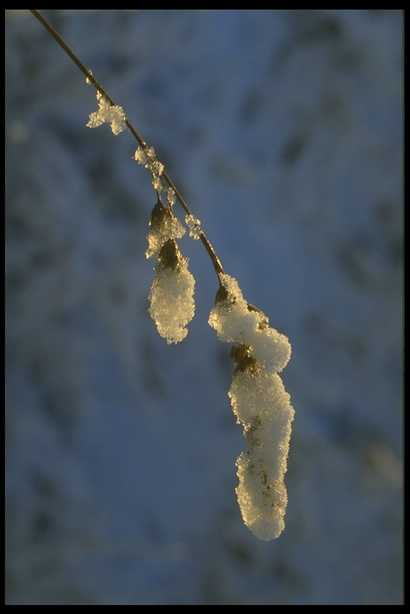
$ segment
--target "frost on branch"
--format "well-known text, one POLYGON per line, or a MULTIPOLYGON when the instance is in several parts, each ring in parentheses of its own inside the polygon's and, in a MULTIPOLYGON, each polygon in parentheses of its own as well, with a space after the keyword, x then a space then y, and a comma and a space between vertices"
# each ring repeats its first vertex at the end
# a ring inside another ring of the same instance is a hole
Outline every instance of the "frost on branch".
POLYGON ((267 316, 261 311, 247 303, 243 296, 236 279, 226 274, 220 276, 222 286, 217 295, 216 303, 209 317, 209 324, 217 333, 220 340, 231 343, 250 345, 253 357, 264 366, 266 370, 280 372, 289 361, 291 353, 291 347, 286 336, 281 334, 275 329, 269 327, 267 316))
POLYGON ((145 253, 146 258, 158 257, 160 251, 163 245, 168 241, 172 239, 179 239, 183 237, 185 233, 185 229, 176 217, 158 201, 151 214, 149 225, 149 229, 147 238, 148 242, 148 247, 145 253))
POLYGON ((106 123, 111 124, 111 130, 115 136, 125 130, 126 126, 126 116, 122 107, 118 105, 111 105, 109 101, 97 90, 96 94, 98 106, 99 107, 98 111, 94 112, 89 115, 89 120, 86 126, 90 128, 94 128, 106 123))
POLYGON ((155 277, 149 293, 149 312, 156 325, 157 330, 161 337, 165 338, 168 344, 181 342, 188 334, 187 326, 194 316, 195 310, 194 295, 195 279, 188 269, 188 260, 183 257, 174 240, 170 239, 160 249, 157 266, 155 268, 155 277))
POLYGON ((170 186, 167 190, 167 201, 168 203, 171 207, 175 204, 176 196, 174 189, 171 187, 170 186))
POLYGON ((185 222, 189 229, 189 235, 192 239, 197 240, 200 238, 201 231, 202 231, 201 227, 201 223, 200 220, 191 214, 185 216, 185 222))
MULTIPOLYGON (((155 149, 152 146, 146 145, 143 147, 139 146, 134 154, 134 160, 150 172, 152 185, 155 191, 159 194, 166 191, 166 183, 162 177, 165 167, 156 157, 155 149)), ((171 206, 175 203, 175 197, 171 203, 170 197, 171 193, 175 194, 171 187, 169 188, 167 194, 167 200, 171 206)))
POLYGON ((234 344, 231 353, 236 368, 228 395, 237 422, 241 424, 248 448, 236 460, 237 475, 239 480, 236 493, 244 524, 260 539, 268 541, 277 538, 284 529, 284 519, 287 503, 287 495, 284 479, 287 467, 287 459, 294 411, 290 404, 290 399, 277 372, 281 371, 289 361, 291 349, 288 339, 269 326, 267 315, 246 302, 236 280, 228 275, 220 274, 220 285, 209 319, 210 326, 215 329, 220 340, 234 344))

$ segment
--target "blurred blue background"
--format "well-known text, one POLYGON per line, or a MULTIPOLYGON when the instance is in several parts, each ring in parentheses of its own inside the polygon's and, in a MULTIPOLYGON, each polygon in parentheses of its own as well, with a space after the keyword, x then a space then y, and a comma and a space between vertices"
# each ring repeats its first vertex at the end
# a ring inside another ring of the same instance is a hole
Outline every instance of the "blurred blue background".
POLYGON ((244 445, 226 396, 231 376, 229 350, 206 324, 217 286, 211 264, 200 244, 187 238, 180 243, 197 281, 197 313, 184 344, 167 347, 147 314, 147 296, 153 274, 152 263, 145 260, 147 221, 155 200, 147 173, 131 159, 136 145, 128 131, 114 138, 107 125, 93 131, 84 127, 96 105, 95 92, 44 29, 27 11, 9 10, 6 14, 6 451, 7 603, 20 604, 266 603, 273 604, 399 604, 402 599, 403 172, 403 14, 399 11, 292 11, 48 10, 47 16, 158 153, 205 228, 228 273, 238 278, 246 298, 269 314, 272 326, 290 337, 294 356, 282 376, 296 411, 286 482, 289 498, 285 532, 276 542, 259 543, 243 525, 235 496, 235 459, 244 445))

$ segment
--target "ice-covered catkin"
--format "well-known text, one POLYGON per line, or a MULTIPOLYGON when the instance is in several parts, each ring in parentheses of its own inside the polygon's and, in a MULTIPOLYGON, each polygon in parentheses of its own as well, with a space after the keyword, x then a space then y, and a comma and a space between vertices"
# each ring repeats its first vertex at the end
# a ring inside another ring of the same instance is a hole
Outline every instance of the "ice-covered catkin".
POLYGON ((185 229, 176 217, 158 201, 151 214, 147 239, 148 243, 148 247, 145 253, 146 258, 158 257, 160 251, 164 244, 169 240, 182 238, 185 233, 185 229))
POLYGON ((162 247, 159 253, 158 263, 155 268, 155 276, 149 294, 149 313, 155 323, 158 333, 166 340, 168 344, 181 342, 188 334, 187 326, 194 316, 195 310, 194 295, 195 279, 188 269, 188 260, 182 256, 174 240, 168 240, 162 247))
POLYGON ((268 317, 260 310, 246 301, 235 278, 225 274, 220 274, 220 286, 208 322, 216 332, 220 340, 233 344, 231 355, 235 364, 233 379, 228 395, 234 413, 243 430, 247 445, 247 450, 241 453, 236 462, 237 474, 239 482, 235 490, 243 521, 257 538, 268 541, 277 538, 283 531, 287 500, 287 493, 284 481, 287 465, 291 426, 295 414, 278 372, 284 368, 290 359, 291 347, 287 337, 270 327, 268 317))
POLYGON ((231 343, 242 344, 250 346, 255 359, 263 365, 267 371, 280 372, 287 364, 291 355, 291 347, 286 336, 269 326, 267 316, 258 309, 248 304, 243 296, 236 279, 226 274, 220 275, 221 287, 218 293, 215 305, 209 316, 209 324, 217 333, 220 340, 231 343))
POLYGON ((274 373, 268 373, 256 362, 251 361, 236 370, 228 395, 235 415, 242 426, 247 443, 247 450, 238 457, 236 464, 239 483, 235 490, 244 523, 257 538, 268 541, 277 538, 285 528, 284 519, 287 503, 287 495, 284 478, 286 472, 292 421, 294 417, 294 411, 290 404, 290 399, 279 376, 274 373))
POLYGON ((86 126, 90 128, 94 128, 106 123, 111 124, 111 130, 115 136, 125 130, 126 126, 126 116, 122 107, 118 105, 111 105, 109 101, 97 90, 96 94, 98 107, 98 111, 94 112, 89 115, 89 120, 86 126))
POLYGON ((283 481, 268 482, 263 471, 256 464, 251 453, 241 453, 236 462, 237 472, 239 483, 235 490, 244 523, 257 538, 267 542, 279 537, 283 531, 285 526, 284 518, 287 504, 287 492, 283 481))

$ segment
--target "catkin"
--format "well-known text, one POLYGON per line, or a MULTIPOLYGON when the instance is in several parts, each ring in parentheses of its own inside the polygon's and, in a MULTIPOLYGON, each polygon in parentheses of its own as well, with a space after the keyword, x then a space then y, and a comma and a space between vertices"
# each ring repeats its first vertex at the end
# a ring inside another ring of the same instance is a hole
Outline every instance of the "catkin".
POLYGON ((194 316, 195 312, 194 292, 195 288, 195 280, 188 268, 188 259, 183 256, 175 240, 184 236, 185 230, 175 216, 158 201, 151 214, 148 236, 148 248, 146 252, 146 258, 155 258, 156 262, 154 269, 155 275, 149 293, 149 313, 155 324, 158 332, 169 344, 181 342, 188 334, 187 326, 194 316))
POLYGON ((257 538, 268 541, 276 538, 283 532, 287 500, 287 493, 284 481, 286 471, 292 422, 294 418, 294 411, 290 403, 290 396, 285 390, 279 373, 287 364, 291 355, 291 347, 287 337, 270 328, 267 316, 257 308, 248 304, 244 298, 236 280, 223 273, 220 277, 221 285, 209 317, 209 324, 217 333, 219 339, 234 344, 231 352, 235 367, 232 383, 228 393, 233 412, 242 427, 247 446, 235 462, 239 482, 235 490, 243 521, 257 538))

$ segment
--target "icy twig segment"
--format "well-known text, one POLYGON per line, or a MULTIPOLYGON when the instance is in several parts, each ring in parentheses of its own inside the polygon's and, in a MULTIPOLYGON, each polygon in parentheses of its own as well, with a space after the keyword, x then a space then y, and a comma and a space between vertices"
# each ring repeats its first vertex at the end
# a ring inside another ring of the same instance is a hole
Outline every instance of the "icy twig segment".
MULTIPOLYGON (((153 147, 146 144, 145 146, 139 146, 134 154, 134 160, 150 172, 151 176, 151 182, 154 190, 159 194, 167 190, 167 185, 163 178, 163 174, 165 169, 164 165, 158 159, 156 155, 155 150, 153 147)), ((173 192, 172 188, 168 188, 167 199, 171 206, 175 203, 175 196, 172 202, 170 202, 170 189, 173 192)))
POLYGON ((98 111, 94 112, 89 115, 89 120, 86 126, 90 128, 95 128, 105 123, 111 124, 111 130, 115 136, 125 130, 126 126, 126 116, 122 107, 118 105, 111 105, 109 101, 97 90, 96 95, 98 106, 99 107, 98 111))
POLYGON ((168 240, 160 250, 158 262, 155 268, 155 277, 149 293, 149 314, 154 321, 158 332, 169 344, 181 342, 188 334, 187 326, 194 316, 195 310, 194 295, 195 279, 188 269, 188 260, 182 256, 174 240, 168 240))
MULTIPOLYGON (((112 106, 116 106, 113 101, 103 87, 95 78, 91 70, 85 66, 63 38, 41 13, 38 10, 30 9, 31 14, 38 20, 61 48, 82 73, 85 76, 87 85, 93 85, 105 98, 112 106)), ((163 179, 160 184, 161 191, 168 186, 172 189, 174 196, 174 200, 177 198, 181 206, 189 216, 191 213, 190 208, 182 195, 166 171, 163 171, 163 179)), ((223 270, 222 264, 206 234, 203 230, 200 235, 200 239, 208 254, 211 259, 215 271, 218 276, 223 270)), ((136 127, 126 118, 124 124, 141 147, 146 147, 146 142, 142 135, 136 127)))

